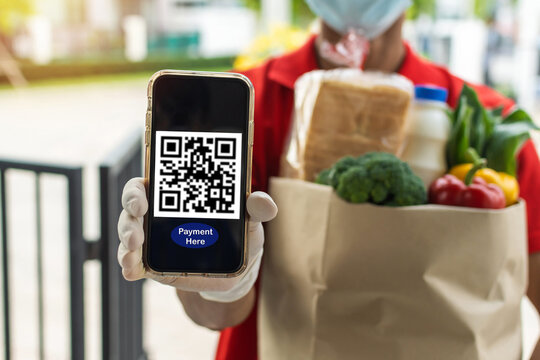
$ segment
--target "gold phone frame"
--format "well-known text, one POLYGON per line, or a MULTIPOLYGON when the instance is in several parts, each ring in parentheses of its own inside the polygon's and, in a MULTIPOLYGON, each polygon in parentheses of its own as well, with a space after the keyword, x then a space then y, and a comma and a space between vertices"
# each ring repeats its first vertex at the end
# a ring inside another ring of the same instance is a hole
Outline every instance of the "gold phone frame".
MULTIPOLYGON (((162 76, 192 76, 219 78, 230 78, 242 80, 248 86, 249 92, 249 107, 248 114, 249 118, 248 129, 248 146, 246 176, 246 187, 245 202, 251 191, 251 181, 254 131, 254 89, 250 80, 245 75, 234 73, 197 71, 174 70, 162 70, 157 72, 150 78, 147 91, 148 104, 146 114, 144 143, 145 141, 145 161, 144 180, 147 196, 149 188, 151 153, 152 146, 151 141, 152 126, 153 90, 156 80, 162 76)), ((233 273, 201 273, 179 272, 163 272, 152 269, 149 265, 147 259, 147 240, 149 211, 144 217, 144 229, 143 262, 146 271, 157 276, 174 276, 181 277, 194 276, 214 278, 228 278, 235 277, 244 272, 247 266, 248 256, 248 247, 247 230, 248 218, 246 214, 245 218, 244 231, 244 253, 242 265, 239 270, 233 273)))

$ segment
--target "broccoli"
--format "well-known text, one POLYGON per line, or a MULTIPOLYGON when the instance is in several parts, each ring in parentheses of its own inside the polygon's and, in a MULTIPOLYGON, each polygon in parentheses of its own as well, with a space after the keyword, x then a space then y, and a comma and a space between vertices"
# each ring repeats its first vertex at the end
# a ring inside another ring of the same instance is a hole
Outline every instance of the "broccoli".
POLYGON ((427 200, 426 190, 421 179, 414 174, 408 165, 390 153, 372 152, 358 158, 346 157, 338 161, 328 173, 322 172, 317 179, 324 179, 322 174, 328 174, 327 180, 336 190, 338 195, 349 202, 358 203, 368 202, 390 206, 404 206, 424 204, 427 200))
POLYGON ((422 180, 411 172, 412 176, 408 177, 407 181, 401 181, 397 187, 394 195, 394 199, 388 203, 388 205, 395 206, 406 206, 423 204, 427 202, 427 196, 424 184, 422 180))
POLYGON ((334 189, 337 189, 341 175, 352 166, 357 165, 357 159, 350 156, 346 156, 337 161, 334 165, 330 170, 328 177, 328 181, 329 180, 328 184, 334 187, 334 189))
POLYGON ((315 183, 323 185, 330 185, 330 180, 329 176, 331 172, 332 169, 325 169, 318 174, 315 180, 315 183))
POLYGON ((370 152, 360 156, 356 159, 357 163, 361 165, 373 162, 377 162, 381 161, 382 162, 386 161, 391 162, 397 162, 395 161, 401 162, 397 157, 392 154, 384 152, 370 152))
POLYGON ((354 165, 346 170, 340 177, 338 186, 337 187, 337 192, 340 197, 354 203, 363 203, 369 200, 370 192, 374 185, 374 183, 367 173, 366 169, 362 167, 354 165))

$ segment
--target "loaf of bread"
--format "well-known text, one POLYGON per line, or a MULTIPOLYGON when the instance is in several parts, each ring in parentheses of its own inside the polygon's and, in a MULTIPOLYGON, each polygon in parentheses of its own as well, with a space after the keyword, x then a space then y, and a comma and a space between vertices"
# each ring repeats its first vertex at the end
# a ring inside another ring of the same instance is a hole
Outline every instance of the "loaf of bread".
POLYGON ((411 101, 413 86, 408 80, 396 74, 364 73, 359 70, 344 69, 328 71, 316 71, 306 74, 298 80, 295 89, 295 110, 289 146, 282 164, 281 175, 312 181, 321 170, 331 167, 339 158, 347 155, 358 156, 371 151, 384 151, 399 155, 405 135, 409 106, 411 101))

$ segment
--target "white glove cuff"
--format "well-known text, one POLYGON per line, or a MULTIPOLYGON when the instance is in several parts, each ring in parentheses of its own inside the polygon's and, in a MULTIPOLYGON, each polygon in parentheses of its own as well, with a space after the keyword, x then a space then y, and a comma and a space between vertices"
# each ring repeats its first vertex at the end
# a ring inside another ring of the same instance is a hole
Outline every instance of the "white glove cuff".
POLYGON ((242 298, 248 294, 257 279, 263 252, 262 248, 255 256, 253 260, 244 273, 242 278, 228 291, 209 291, 199 292, 201 297, 207 300, 217 302, 228 303, 236 301, 242 298))

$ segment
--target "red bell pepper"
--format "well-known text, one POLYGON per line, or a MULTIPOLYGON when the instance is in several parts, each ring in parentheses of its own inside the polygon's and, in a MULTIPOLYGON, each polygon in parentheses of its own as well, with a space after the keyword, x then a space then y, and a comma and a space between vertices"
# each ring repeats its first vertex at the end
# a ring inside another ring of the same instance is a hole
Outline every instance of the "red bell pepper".
POLYGON ((437 179, 431 184, 428 195, 430 203, 444 205, 494 209, 500 209, 506 207, 506 200, 503 190, 498 186, 494 184, 489 184, 483 179, 479 177, 473 177, 478 169, 485 167, 485 159, 480 159, 478 155, 470 148, 468 152, 475 166, 468 172, 463 182, 453 175, 447 174, 442 177, 437 179))
POLYGON ((489 184, 483 179, 478 177, 474 177, 471 184, 467 186, 466 184, 453 175, 447 174, 433 182, 429 189, 429 202, 436 204, 479 208, 500 209, 505 207, 506 203, 505 197, 501 188, 493 184, 489 184))

